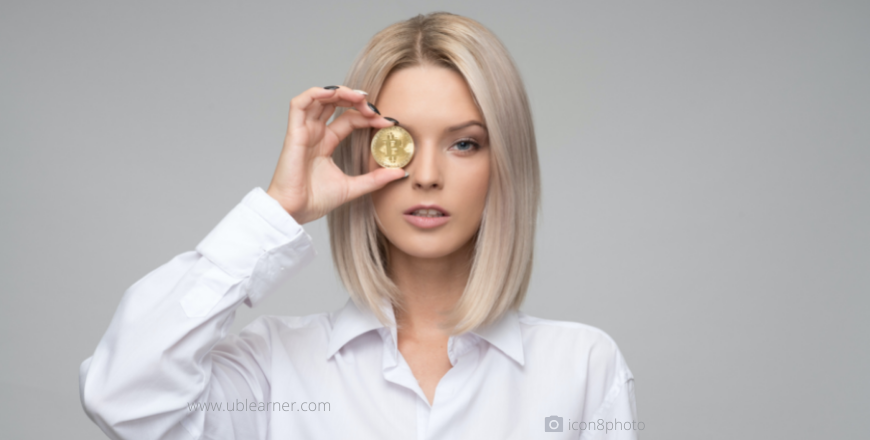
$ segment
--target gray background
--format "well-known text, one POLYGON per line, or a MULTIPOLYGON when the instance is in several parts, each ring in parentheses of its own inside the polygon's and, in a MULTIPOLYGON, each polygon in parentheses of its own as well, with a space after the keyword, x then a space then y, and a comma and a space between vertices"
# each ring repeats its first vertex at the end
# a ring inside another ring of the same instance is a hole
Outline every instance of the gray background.
MULTIPOLYGON (((78 398, 78 365, 93 352, 126 288, 174 255, 192 249, 252 187, 268 187, 283 140, 289 100, 308 87, 340 83, 353 58, 378 29, 421 12, 446 10, 476 18, 500 36, 517 61, 532 100, 542 167, 544 197, 533 281, 524 310, 532 315, 594 324, 616 338, 634 374, 644 439, 827 438, 866 437, 870 267, 870 5, 867 1, 637 2, 340 2, 227 3, 5 2, 0 7, 0 275, 0 388, 0 436, 4 438, 100 438, 102 434, 83 413, 78 398)), ((298 315, 338 309, 347 298, 332 269, 324 220, 309 225, 320 257, 287 288, 253 311, 244 306, 237 316, 234 332, 261 313, 298 315)))

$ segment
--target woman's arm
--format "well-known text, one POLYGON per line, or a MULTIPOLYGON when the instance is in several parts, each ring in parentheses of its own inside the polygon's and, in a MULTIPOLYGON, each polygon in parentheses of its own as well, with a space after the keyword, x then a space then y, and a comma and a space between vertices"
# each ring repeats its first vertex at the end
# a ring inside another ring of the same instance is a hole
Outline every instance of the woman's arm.
POLYGON ((615 341, 608 335, 601 331, 601 339, 591 351, 588 371, 590 382, 586 389, 584 412, 579 421, 583 423, 580 439, 637 440, 639 431, 644 429, 645 425, 638 419, 634 387, 634 377, 615 341))
POLYGON ((80 388, 82 403, 88 415, 112 438, 196 438, 205 429, 222 431, 249 438, 264 438, 266 423, 264 412, 206 411, 194 407, 198 404, 215 404, 238 400, 269 401, 269 340, 262 322, 256 322, 239 337, 234 337, 218 351, 212 350, 227 334, 237 308, 243 301, 253 306, 313 259, 315 255, 309 236, 280 205, 260 188, 254 188, 193 251, 182 253, 144 277, 127 290, 109 327, 93 355, 82 364, 80 371, 80 388))
POLYGON ((286 138, 268 193, 258 187, 249 193, 192 252, 183 253, 144 277, 127 290, 108 329, 93 355, 80 368, 80 396, 87 414, 112 438, 198 438, 202 433, 233 438, 265 438, 268 425, 265 412, 199 410, 193 405, 214 405, 239 400, 266 402, 269 397, 269 331, 263 320, 256 321, 238 337, 229 337, 216 349, 216 344, 226 337, 236 309, 243 300, 252 307, 315 256, 310 240, 300 225, 323 216, 336 207, 407 174, 402 169, 379 169, 360 176, 348 176, 333 163, 331 155, 341 140, 358 128, 384 128, 395 123, 380 116, 361 94, 343 86, 313 87, 291 100, 286 138), (326 125, 338 106, 352 108, 326 125))

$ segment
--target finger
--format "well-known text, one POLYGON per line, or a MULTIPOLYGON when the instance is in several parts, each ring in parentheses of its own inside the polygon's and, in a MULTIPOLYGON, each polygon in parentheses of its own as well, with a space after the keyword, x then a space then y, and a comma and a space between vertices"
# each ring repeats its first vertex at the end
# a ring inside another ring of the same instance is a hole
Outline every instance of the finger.
POLYGON ((319 123, 321 114, 322 114, 325 105, 330 105, 328 104, 323 104, 317 100, 313 100, 315 101, 307 108, 305 113, 306 117, 306 122, 311 126, 310 124, 319 123))
POLYGON ((338 107, 354 108, 358 110, 358 103, 349 101, 342 99, 337 100, 329 100, 329 102, 325 101, 321 101, 324 105, 329 104, 335 105, 338 107))
POLYGON ((371 117, 367 117, 355 111, 346 111, 327 126, 327 129, 333 133, 339 141, 350 135, 351 132, 356 129, 372 127, 377 129, 393 126, 394 123, 380 116, 371 117))
POLYGON ((320 87, 312 87, 291 100, 291 103, 295 105, 298 109, 305 111, 315 105, 320 105, 331 100, 334 100, 339 91, 338 89, 327 89, 320 87))
POLYGON ((345 86, 337 86, 339 87, 334 95, 325 97, 319 100, 322 104, 335 104, 342 107, 353 107, 361 113, 368 116, 373 117, 378 115, 374 106, 369 104, 366 96, 356 91, 345 86))
POLYGON ((334 113, 335 113, 336 107, 334 104, 325 104, 321 112, 318 121, 325 124, 334 113))
MULTIPOLYGON (((306 114, 317 101, 328 98, 338 93, 337 90, 327 89, 320 87, 312 87, 291 100, 288 124, 288 130, 292 128, 297 128, 304 124, 306 120, 306 114)), ((322 109, 318 101, 318 108, 317 113, 318 117, 322 109)))
POLYGON ((406 170, 399 168, 381 168, 362 175, 349 177, 349 188, 348 195, 350 201, 358 197, 381 188, 391 182, 407 176, 406 170))

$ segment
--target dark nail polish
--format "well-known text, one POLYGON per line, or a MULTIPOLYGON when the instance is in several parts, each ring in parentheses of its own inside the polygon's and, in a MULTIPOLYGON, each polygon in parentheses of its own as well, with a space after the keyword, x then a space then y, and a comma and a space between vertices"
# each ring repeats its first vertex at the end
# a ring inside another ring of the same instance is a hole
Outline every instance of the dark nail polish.
POLYGON ((380 115, 380 113, 376 107, 372 104, 370 102, 368 103, 367 103, 370 109, 376 113, 376 114, 380 115))
POLYGON ((394 123, 395 126, 397 126, 399 125, 399 121, 396 120, 396 119, 389 117, 385 117, 383 118, 394 123))
POLYGON ((334 90, 339 89, 339 86, 332 85, 330 86, 322 87, 325 89, 330 90, 334 90))

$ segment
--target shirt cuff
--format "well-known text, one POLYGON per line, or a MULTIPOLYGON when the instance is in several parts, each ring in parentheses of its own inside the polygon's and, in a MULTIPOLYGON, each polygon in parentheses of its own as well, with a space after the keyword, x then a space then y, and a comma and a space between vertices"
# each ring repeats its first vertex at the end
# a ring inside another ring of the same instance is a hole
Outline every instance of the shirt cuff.
POLYGON ((260 187, 256 187, 247 194, 196 247, 197 251, 233 278, 240 280, 248 278, 246 304, 252 308, 316 257, 311 238, 287 211, 260 187))

